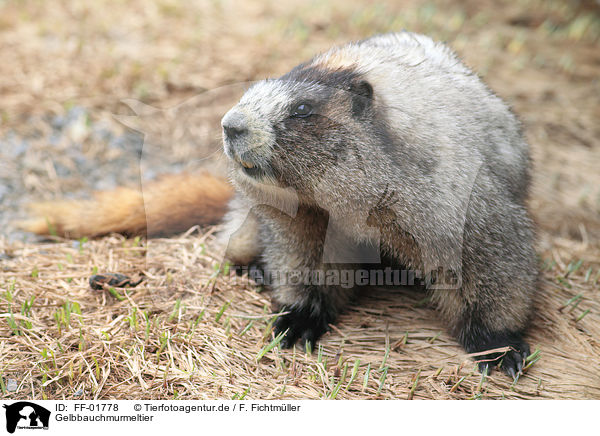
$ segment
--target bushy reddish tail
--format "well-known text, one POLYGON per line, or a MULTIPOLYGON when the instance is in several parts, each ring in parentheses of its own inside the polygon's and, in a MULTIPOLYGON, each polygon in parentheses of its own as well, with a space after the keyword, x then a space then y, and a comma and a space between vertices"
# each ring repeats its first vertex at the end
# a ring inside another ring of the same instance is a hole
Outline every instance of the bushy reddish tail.
POLYGON ((95 193, 91 200, 64 200, 30 204, 31 219, 18 224, 24 230, 42 235, 57 235, 71 238, 92 237, 115 233, 130 235, 162 236, 185 231, 195 225, 216 224, 226 212, 227 204, 233 193, 233 188, 223 179, 205 173, 196 175, 188 174, 168 175, 146 184, 143 191, 125 187, 95 193))

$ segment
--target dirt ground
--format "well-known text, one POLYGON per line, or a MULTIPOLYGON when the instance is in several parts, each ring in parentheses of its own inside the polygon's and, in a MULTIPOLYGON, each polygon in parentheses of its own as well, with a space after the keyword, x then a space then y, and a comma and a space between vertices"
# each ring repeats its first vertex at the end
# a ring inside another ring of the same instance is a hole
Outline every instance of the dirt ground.
POLYGON ((94 399, 329 398, 439 398, 600 398, 600 7, 596 1, 523 0, 511 1, 412 1, 374 2, 343 0, 297 2, 267 1, 125 2, 103 1, 0 2, 0 334, 0 386, 2 398, 94 399), (251 81, 276 76, 334 44, 401 29, 424 33, 446 42, 517 112, 533 150, 534 176, 530 207, 538 226, 538 250, 542 277, 535 318, 528 339, 538 357, 516 384, 498 372, 483 380, 466 354, 447 333, 421 295, 403 290, 366 294, 341 319, 313 354, 270 348, 272 320, 268 296, 246 279, 218 272, 221 260, 209 250, 215 229, 197 229, 169 239, 125 239, 116 235, 92 241, 42 241, 17 229, 12 222, 24 216, 27 202, 64 197, 86 198, 92 190, 142 184, 165 172, 195 171, 208 166, 217 173, 221 167, 219 120, 251 81), (96 271, 113 271, 147 278, 139 287, 114 294, 90 291, 87 279, 96 271))

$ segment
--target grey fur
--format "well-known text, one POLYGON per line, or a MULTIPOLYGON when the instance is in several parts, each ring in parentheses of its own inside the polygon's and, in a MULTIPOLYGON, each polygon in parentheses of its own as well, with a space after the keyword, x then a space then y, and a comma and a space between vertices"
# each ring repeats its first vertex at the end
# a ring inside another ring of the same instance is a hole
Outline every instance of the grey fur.
MULTIPOLYGON (((510 374, 519 371, 529 348, 521 337, 530 317, 537 276, 532 225, 526 209, 530 162, 528 148, 515 115, 447 47, 421 35, 406 32, 379 36, 328 51, 278 79, 261 81, 250 89, 222 121, 244 119, 247 131, 241 137, 225 138, 225 149, 232 162, 231 177, 243 201, 232 201, 227 234, 253 232, 257 256, 270 271, 326 270, 359 268, 359 264, 373 262, 373 248, 400 264, 429 273, 440 268, 456 275, 455 283, 431 283, 429 288, 449 328, 470 353, 510 345, 514 350, 504 355, 503 369, 510 374), (290 117, 296 104, 310 101, 316 112, 309 118, 290 117), (248 176, 241 164, 262 169, 259 175, 248 176), (237 228, 250 212, 252 227, 237 228)), ((289 345, 299 338, 315 341, 350 300, 353 292, 336 285, 291 284, 277 281, 272 284, 274 304, 292 312, 278 327, 288 329, 289 345)), ((236 262, 236 253, 231 244, 229 255, 236 262)))

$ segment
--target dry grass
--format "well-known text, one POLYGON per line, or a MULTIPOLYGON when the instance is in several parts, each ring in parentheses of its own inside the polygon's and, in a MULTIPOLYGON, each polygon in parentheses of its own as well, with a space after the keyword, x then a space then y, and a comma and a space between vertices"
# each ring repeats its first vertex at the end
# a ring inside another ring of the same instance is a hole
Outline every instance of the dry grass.
MULTIPOLYGON (((114 113, 128 113, 118 102, 126 96, 165 108, 207 89, 281 73, 330 44, 403 27, 447 40, 513 106, 523 121, 536 161, 531 207, 539 226, 539 256, 543 276, 536 315, 528 339, 540 356, 516 384, 496 371, 483 382, 470 359, 444 330, 432 309, 410 290, 380 291, 364 295, 340 320, 313 354, 268 348, 271 342, 269 298, 243 279, 218 272, 219 258, 210 254, 213 229, 169 239, 129 241, 116 236, 93 241, 40 243, 9 241, 10 227, 0 239, 0 384, 3 398, 440 398, 600 398, 600 106, 600 20, 595 2, 525 0, 514 2, 396 2, 385 5, 366 5, 354 0, 307 4, 296 9, 283 2, 256 2, 237 7, 227 2, 174 3, 165 0, 143 7, 141 2, 5 2, 0 9, 0 92, 2 96, 0 135, 11 130, 34 138, 31 162, 44 150, 43 125, 30 122, 32 115, 62 114, 74 104, 89 108, 96 120, 114 113), (87 280, 96 270, 146 276, 144 282, 135 289, 98 292, 90 290, 87 280)), ((50 198, 85 184, 83 180, 61 180, 46 166, 19 174, 11 162, 0 162, 22 180, 28 196, 50 198)), ((190 156, 189 146, 166 137, 160 147, 171 156, 190 156)), ((84 154, 105 158, 107 146, 85 138, 80 146, 84 154)), ((216 110, 207 120, 217 120, 227 105, 216 101, 216 110)), ((50 163, 66 158, 58 151, 50 163)))
POLYGON ((574 253, 571 241, 558 242, 552 258, 557 264, 547 265, 536 320, 528 338, 540 357, 514 386, 505 375, 495 372, 483 382, 473 363, 436 320, 435 312, 422 301, 423 296, 406 290, 373 292, 363 296, 320 343, 322 347, 310 356, 299 350, 266 349, 273 341, 269 298, 244 278, 226 272, 218 257, 210 254, 211 233, 144 242, 114 237, 88 242, 66 242, 32 245, 0 243, 0 250, 12 258, 3 262, 0 302, 8 310, 1 314, 3 340, 0 346, 2 378, 19 380, 18 391, 4 395, 15 398, 368 398, 600 398, 600 314, 597 286, 600 251, 591 252, 584 246, 575 247, 585 259, 581 265, 565 265, 563 257, 574 253), (137 288, 91 291, 87 280, 97 269, 146 277, 137 288))

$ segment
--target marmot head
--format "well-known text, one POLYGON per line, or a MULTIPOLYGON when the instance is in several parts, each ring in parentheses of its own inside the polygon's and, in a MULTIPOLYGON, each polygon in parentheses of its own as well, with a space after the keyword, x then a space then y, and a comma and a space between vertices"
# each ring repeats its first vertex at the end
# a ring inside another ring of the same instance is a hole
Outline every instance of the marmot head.
POLYGON ((296 191, 301 202, 314 202, 316 196, 323 198, 331 197, 330 193, 317 192, 326 185, 333 190, 335 184, 322 184, 323 178, 335 177, 338 172, 346 177, 354 175, 353 185, 360 184, 361 175, 366 176, 365 165, 374 142, 382 142, 385 129, 377 113, 376 102, 377 98, 373 87, 356 66, 328 64, 322 56, 308 63, 300 65, 278 79, 269 79, 256 83, 244 94, 239 103, 228 112, 222 119, 225 152, 232 162, 232 176, 234 183, 247 192, 260 196, 262 192, 271 195, 277 190, 273 187, 290 188, 296 191))

